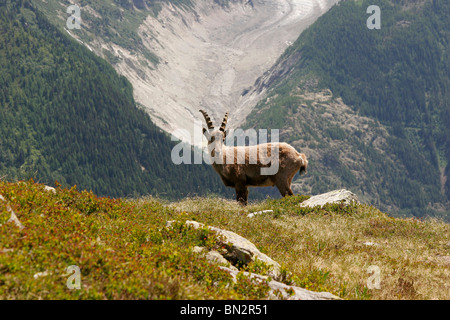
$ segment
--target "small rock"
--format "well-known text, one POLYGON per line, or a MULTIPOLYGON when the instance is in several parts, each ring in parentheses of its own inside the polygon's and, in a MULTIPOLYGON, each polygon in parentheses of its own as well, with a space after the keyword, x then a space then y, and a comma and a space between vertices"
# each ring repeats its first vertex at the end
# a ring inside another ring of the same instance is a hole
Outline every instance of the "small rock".
POLYGON ((252 217, 256 215, 259 215, 265 213, 273 213, 273 210, 261 210, 263 211, 254 212, 247 215, 247 217, 251 218, 252 217))
POLYGON ((12 209, 8 206, 8 211, 10 211, 11 215, 9 220, 7 221, 10 222, 14 222, 19 229, 23 229, 24 227, 23 225, 17 217, 12 209))
POLYGON ((193 248, 193 252, 198 253, 200 253, 206 251, 206 248, 202 247, 196 246, 193 248))
POLYGON ((44 190, 49 192, 56 193, 56 189, 52 187, 45 185, 44 188, 44 190))
POLYGON ((450 256, 437 255, 437 258, 442 262, 445 264, 450 265, 450 256))
POLYGON ((357 240, 357 242, 367 246, 379 246, 379 244, 371 241, 357 240))
POLYGON ((39 272, 33 275, 34 280, 35 279, 39 279, 37 278, 47 276, 49 275, 49 272, 45 271, 43 272, 39 272))

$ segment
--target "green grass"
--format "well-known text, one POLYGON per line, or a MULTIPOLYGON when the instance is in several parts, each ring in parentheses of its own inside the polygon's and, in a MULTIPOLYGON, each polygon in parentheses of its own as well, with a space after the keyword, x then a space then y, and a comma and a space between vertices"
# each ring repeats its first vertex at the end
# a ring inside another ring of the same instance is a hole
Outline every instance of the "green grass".
MULTIPOLYGON (((308 196, 294 196, 278 200, 271 199, 252 203, 247 207, 241 207, 235 202, 214 197, 204 198, 187 198, 178 202, 168 202, 150 197, 137 199, 122 199, 100 198, 90 192, 58 188, 56 193, 45 191, 44 186, 33 181, 10 183, 0 181, 0 193, 5 198, 24 226, 22 230, 7 221, 9 214, 4 203, 0 203, 0 299, 267 299, 268 287, 266 283, 258 284, 241 273, 236 284, 229 275, 192 250, 196 246, 217 249, 217 235, 205 228, 195 229, 186 226, 185 220, 194 220, 238 233, 251 241, 263 252, 281 264, 285 283, 317 291, 327 291, 346 299, 450 299, 448 262, 441 257, 450 255, 450 225, 434 220, 402 219, 392 218, 372 207, 363 205, 329 205, 323 208, 302 208, 298 206, 308 196), (66 268, 72 265, 78 266, 81 271, 81 289, 69 290, 66 285, 70 275, 66 268), (369 289, 367 267, 376 264, 381 270, 381 289, 369 289), (271 208, 275 212, 249 218, 248 213, 271 208), (165 226, 168 220, 178 221, 169 228, 165 226)), ((265 266, 258 263, 242 267, 243 270, 265 272, 265 266)))

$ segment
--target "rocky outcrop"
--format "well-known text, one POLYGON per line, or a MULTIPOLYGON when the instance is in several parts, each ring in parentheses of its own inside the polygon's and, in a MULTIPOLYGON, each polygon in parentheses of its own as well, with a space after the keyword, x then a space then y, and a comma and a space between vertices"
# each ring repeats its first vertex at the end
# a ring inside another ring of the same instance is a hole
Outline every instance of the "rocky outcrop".
MULTIPOLYGON (((221 255, 233 265, 241 264, 242 265, 246 265, 257 260, 262 262, 271 267, 270 276, 276 279, 280 278, 280 270, 281 266, 275 261, 257 249, 255 245, 245 238, 233 232, 215 227, 207 226, 208 229, 213 231, 222 236, 220 242, 218 243, 220 247, 223 247, 227 250, 221 255)), ((186 221, 187 224, 195 228, 207 227, 204 225, 195 221, 186 221)), ((169 227, 173 221, 168 221, 168 225, 169 227)))
POLYGON ((329 203, 341 203, 345 205, 349 205, 353 202, 359 203, 357 196, 352 192, 345 189, 336 190, 326 193, 314 196, 305 201, 300 204, 301 207, 307 207, 305 206, 312 207, 319 206, 321 207, 329 203))
MULTIPOLYGON (((238 273, 243 271, 241 271, 233 265, 246 265, 253 261, 260 260, 272 268, 268 276, 247 272, 242 273, 257 281, 262 282, 266 281, 270 288, 269 297, 271 299, 304 300, 335 300, 340 298, 330 293, 324 292, 313 292, 300 287, 287 285, 277 280, 281 279, 280 265, 269 257, 259 251, 253 243, 239 235, 233 232, 215 227, 205 225, 195 221, 186 221, 186 224, 196 228, 207 228, 221 235, 218 245, 226 249, 226 252, 221 253, 214 250, 209 251, 205 248, 199 247, 194 247, 193 251, 205 256, 208 261, 220 265, 219 268, 229 273, 235 282, 238 273)), ((166 225, 168 227, 172 226, 173 221, 168 221, 166 225)))
MULTIPOLYGON (((340 298, 330 293, 326 292, 314 292, 300 287, 287 285, 278 281, 268 279, 268 277, 252 273, 244 272, 243 273, 251 278, 261 282, 268 281, 268 286, 270 287, 269 298, 274 299, 299 300, 340 300, 340 298)), ((239 272, 238 270, 234 270, 226 267, 219 267, 223 270, 227 272, 232 276, 234 281, 236 281, 236 277, 239 272)))

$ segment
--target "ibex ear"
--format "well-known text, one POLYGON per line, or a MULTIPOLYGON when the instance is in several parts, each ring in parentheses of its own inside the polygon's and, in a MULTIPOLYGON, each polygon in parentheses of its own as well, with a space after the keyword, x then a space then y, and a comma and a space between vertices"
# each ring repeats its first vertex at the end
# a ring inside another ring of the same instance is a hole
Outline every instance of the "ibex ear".
POLYGON ((305 174, 307 173, 308 163, 308 161, 305 155, 303 154, 299 155, 301 156, 302 162, 302 166, 300 168, 299 173, 300 175, 305 174))
POLYGON ((206 128, 201 128, 203 129, 203 133, 209 142, 210 140, 211 142, 211 136, 209 132, 206 128))
POLYGON ((229 132, 228 128, 227 130, 224 131, 223 140, 224 141, 225 141, 227 136, 229 132))

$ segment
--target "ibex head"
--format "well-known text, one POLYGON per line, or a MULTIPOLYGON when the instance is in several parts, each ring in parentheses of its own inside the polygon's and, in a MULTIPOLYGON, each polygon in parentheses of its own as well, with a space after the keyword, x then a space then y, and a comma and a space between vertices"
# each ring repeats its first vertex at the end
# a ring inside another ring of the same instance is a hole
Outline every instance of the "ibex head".
POLYGON ((221 143, 225 141, 227 133, 226 126, 228 119, 228 111, 225 115, 221 125, 219 129, 215 129, 211 120, 207 113, 203 110, 199 110, 203 115, 205 119, 208 128, 209 129, 203 128, 203 133, 207 139, 208 140, 208 144, 220 142, 221 143))

